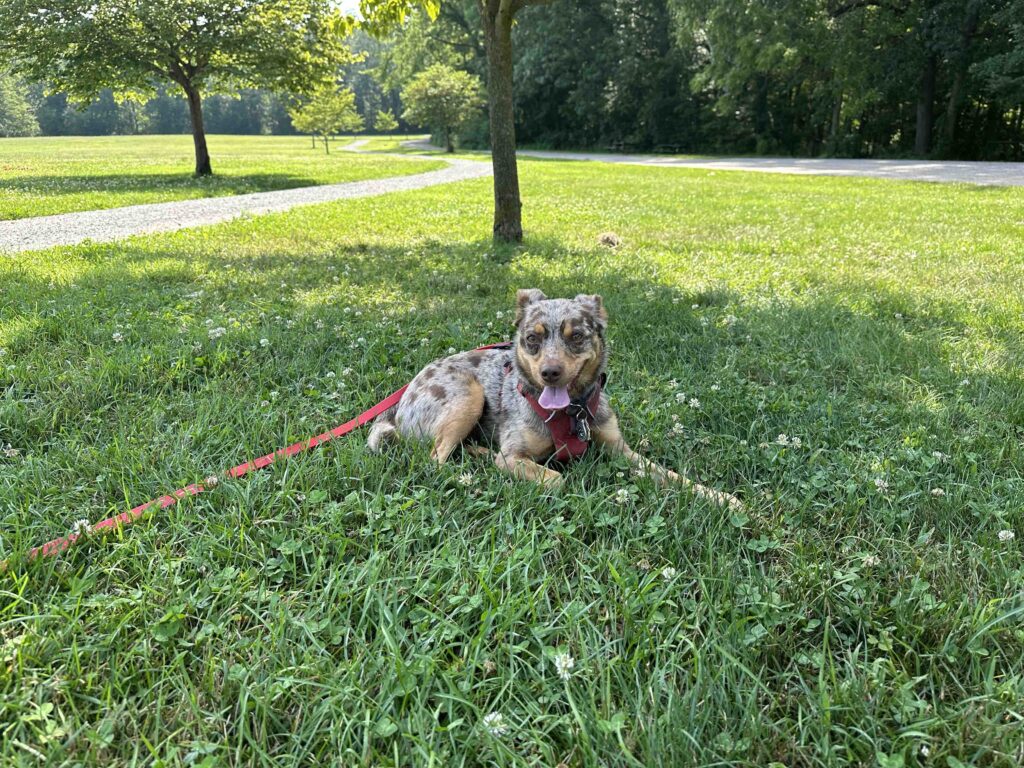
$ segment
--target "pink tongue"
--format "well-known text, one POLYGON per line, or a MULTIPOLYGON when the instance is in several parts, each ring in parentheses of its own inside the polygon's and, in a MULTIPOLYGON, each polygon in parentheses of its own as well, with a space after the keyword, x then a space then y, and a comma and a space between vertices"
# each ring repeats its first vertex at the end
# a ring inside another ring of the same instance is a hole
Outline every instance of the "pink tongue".
POLYGON ((571 403, 567 387, 553 387, 545 386, 538 400, 541 407, 551 410, 556 410, 566 408, 571 403))

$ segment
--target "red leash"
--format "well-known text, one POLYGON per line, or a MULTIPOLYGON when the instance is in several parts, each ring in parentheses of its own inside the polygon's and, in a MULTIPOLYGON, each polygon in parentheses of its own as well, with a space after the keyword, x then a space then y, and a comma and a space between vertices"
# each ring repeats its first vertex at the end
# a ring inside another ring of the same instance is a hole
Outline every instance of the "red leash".
MULTIPOLYGON (((407 384, 355 418, 329 431, 234 467, 223 474, 231 478, 238 478, 270 465, 278 458, 286 458, 316 447, 336 438, 344 436, 367 423, 398 403, 407 388, 407 384)), ((153 507, 164 509, 184 498, 197 495, 217 485, 220 479, 215 474, 201 483, 194 483, 161 496, 113 517, 105 519, 91 526, 89 531, 98 532, 114 528, 119 525, 130 525, 153 507)), ((77 542, 84 534, 76 532, 30 549, 26 559, 33 560, 39 557, 51 557, 64 552, 77 542)), ((510 341, 478 347, 475 351, 509 347, 510 341)), ((0 572, 6 570, 7 561, 0 561, 0 572)))

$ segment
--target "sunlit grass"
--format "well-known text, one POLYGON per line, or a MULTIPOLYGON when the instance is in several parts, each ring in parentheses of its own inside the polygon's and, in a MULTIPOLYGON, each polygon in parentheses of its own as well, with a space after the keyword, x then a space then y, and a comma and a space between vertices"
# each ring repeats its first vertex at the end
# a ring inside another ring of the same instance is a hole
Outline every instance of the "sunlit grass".
POLYGON ((0 139, 0 220, 165 201, 236 194, 410 174, 442 167, 439 162, 358 155, 341 149, 352 139, 342 138, 333 141, 328 155, 320 142, 314 149, 308 136, 208 136, 215 176, 197 179, 192 176, 194 153, 191 135, 166 136, 94 137, 54 137, 23 139, 0 139))
POLYGON ((0 553, 3 557, 243 460, 341 423, 401 384, 435 356, 508 337, 515 288, 539 286, 550 295, 603 294, 611 316, 611 395, 628 438, 651 456, 744 498, 747 513, 728 515, 680 491, 661 491, 608 457, 590 457, 569 469, 565 492, 550 497, 469 456, 436 470, 425 447, 401 446, 386 457, 369 456, 361 433, 148 517, 124 534, 86 544, 57 561, 15 564, 1 579, 0 749, 9 763, 69 765, 625 765, 1018 765, 1022 759, 1024 524, 1024 381, 1022 377, 1024 193, 1019 190, 523 161, 526 242, 520 249, 490 244, 491 188, 487 179, 376 198, 340 202, 188 232, 0 259, 0 553), (597 235, 611 229, 623 239, 616 250, 597 246, 597 235), (563 653, 575 660, 563 681, 554 660, 563 653))

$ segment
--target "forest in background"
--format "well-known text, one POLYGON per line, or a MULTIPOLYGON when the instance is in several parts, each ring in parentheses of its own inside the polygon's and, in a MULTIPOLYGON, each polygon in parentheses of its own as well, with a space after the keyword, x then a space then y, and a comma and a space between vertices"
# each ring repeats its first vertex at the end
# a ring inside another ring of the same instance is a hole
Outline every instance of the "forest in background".
MULTIPOLYGON (((853 0, 738 0, 562 0, 522 11, 514 33, 516 125, 519 144, 557 148, 591 147, 686 152, 890 157, 909 156, 1018 160, 1024 158, 1024 0, 896 0, 882 3, 853 0)), ((402 115, 399 90, 415 73, 441 61, 485 77, 486 67, 476 0, 446 0, 436 22, 416 13, 399 31, 380 41, 357 31, 350 44, 364 59, 347 67, 338 78, 356 94, 356 104, 372 132, 372 117, 380 108, 402 115)), ((0 133, 86 134, 181 133, 189 131, 187 104, 171 89, 144 104, 117 103, 110 91, 81 111, 60 94, 46 96, 44 84, 25 84, 0 75, 0 133)), ((212 96, 207 100, 206 125, 209 132, 238 134, 295 133, 287 113, 288 96, 247 90, 236 97, 212 96)), ((460 137, 466 146, 487 146, 486 114, 460 137)))

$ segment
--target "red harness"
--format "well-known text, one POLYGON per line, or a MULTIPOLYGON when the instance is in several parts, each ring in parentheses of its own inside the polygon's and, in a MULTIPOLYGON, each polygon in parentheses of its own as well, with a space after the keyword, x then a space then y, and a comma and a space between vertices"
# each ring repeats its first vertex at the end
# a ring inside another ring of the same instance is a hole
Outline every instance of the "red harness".
POLYGON ((540 405, 536 397, 525 390, 521 382, 517 382, 517 390, 527 401, 537 415, 547 426, 555 446, 554 458, 558 461, 564 462, 583 456, 587 451, 591 434, 590 423, 598 409, 604 376, 586 400, 574 400, 565 409, 549 410, 540 405))

